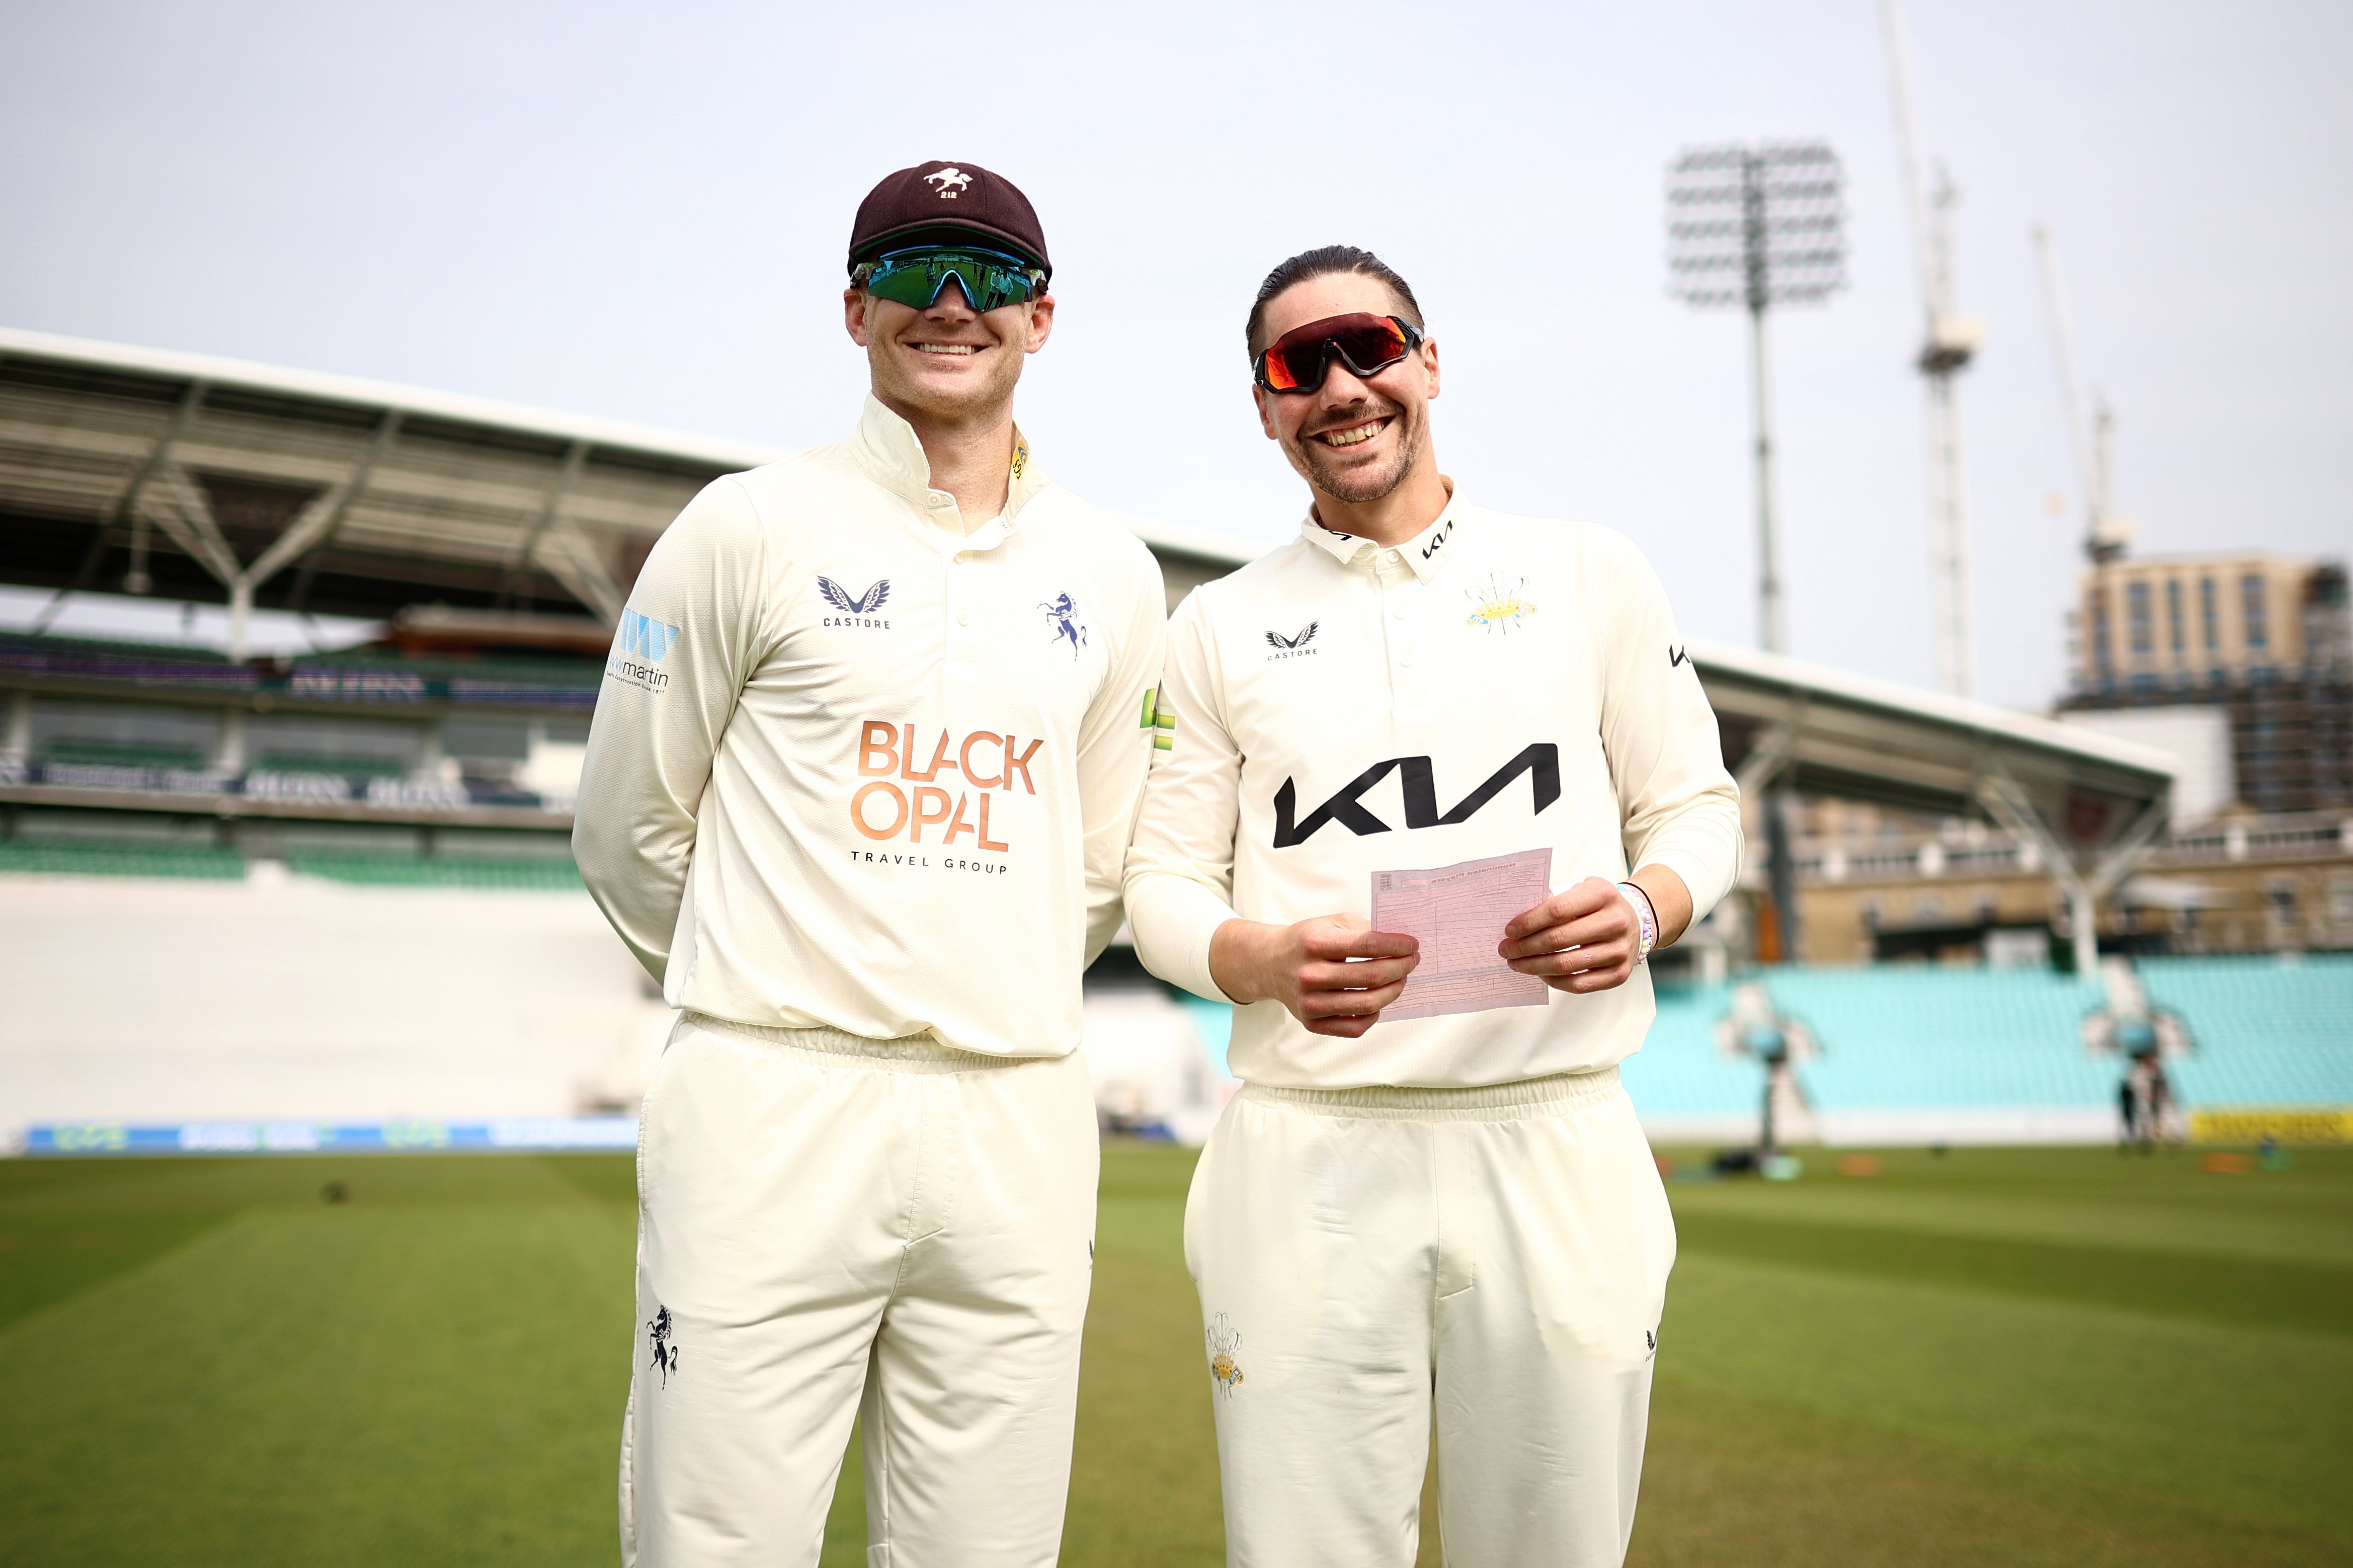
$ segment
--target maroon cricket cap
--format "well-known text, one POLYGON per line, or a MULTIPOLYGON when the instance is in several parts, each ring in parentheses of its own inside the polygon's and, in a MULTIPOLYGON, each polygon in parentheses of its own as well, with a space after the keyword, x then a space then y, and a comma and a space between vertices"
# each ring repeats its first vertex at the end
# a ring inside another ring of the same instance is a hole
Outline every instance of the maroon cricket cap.
POLYGON ((861 202, 854 224, 848 259, 852 269, 897 241, 909 246, 937 237, 948 241, 976 236, 1035 262, 1050 279, 1051 268, 1039 219, 1028 198, 1010 182, 975 164, 936 160, 895 172, 882 179, 861 202))

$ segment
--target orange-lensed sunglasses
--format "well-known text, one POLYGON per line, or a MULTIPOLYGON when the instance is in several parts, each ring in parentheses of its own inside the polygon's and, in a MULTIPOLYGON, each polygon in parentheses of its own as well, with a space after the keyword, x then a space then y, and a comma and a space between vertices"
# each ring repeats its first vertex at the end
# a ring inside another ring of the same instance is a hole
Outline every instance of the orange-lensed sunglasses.
POLYGON ((1253 360, 1253 377, 1257 385, 1271 393, 1310 393, 1321 388, 1335 355, 1360 378, 1367 378, 1404 360, 1423 340, 1423 331, 1398 317, 1356 312, 1319 320, 1285 333, 1253 360))

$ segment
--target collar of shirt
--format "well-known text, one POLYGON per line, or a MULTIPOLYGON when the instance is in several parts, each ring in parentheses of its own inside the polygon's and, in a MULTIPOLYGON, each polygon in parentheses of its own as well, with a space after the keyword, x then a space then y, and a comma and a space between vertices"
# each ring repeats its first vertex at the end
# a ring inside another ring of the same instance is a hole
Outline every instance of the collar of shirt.
POLYGON ((1459 504, 1452 479, 1440 476, 1448 490, 1448 504, 1432 522, 1409 541, 1393 547, 1381 547, 1370 540, 1329 530, 1318 521, 1312 509, 1302 523, 1302 536, 1345 565, 1370 565, 1385 549, 1392 549, 1409 566, 1418 581, 1427 583, 1436 575, 1448 547, 1460 531, 1459 504))
POLYGON ((956 551, 982 551, 1000 542, 1017 530, 1019 510, 1047 485, 1048 479, 1017 424, 1010 482, 1004 510, 995 518, 966 532, 953 495, 930 487, 930 463, 911 424, 868 393, 860 422, 849 447, 860 469, 874 481, 916 506, 932 522, 952 534, 956 551))

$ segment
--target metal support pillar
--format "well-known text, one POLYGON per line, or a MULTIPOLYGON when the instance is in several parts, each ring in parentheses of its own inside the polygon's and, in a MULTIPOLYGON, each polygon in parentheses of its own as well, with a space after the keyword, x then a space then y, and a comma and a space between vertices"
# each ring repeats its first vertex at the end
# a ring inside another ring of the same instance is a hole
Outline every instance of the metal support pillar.
POLYGON ((248 641, 253 601, 254 584, 248 574, 240 571, 228 583, 230 596, 228 627, 228 657, 233 662, 244 658, 248 641))
POLYGON ((501 608, 511 607, 519 598, 522 610, 532 608, 528 593, 518 594, 523 574, 549 530, 558 522, 565 501, 582 476, 591 446, 585 440, 575 440, 567 449, 538 511, 518 533, 508 558, 496 601, 501 608))
POLYGON ((378 465, 392 449, 406 416, 402 410, 390 410, 383 416, 370 447, 318 531, 304 549, 301 567, 288 600, 288 608, 305 615, 308 598, 323 554, 356 501, 365 490, 378 465))
POLYGON ((246 710, 240 709, 230 709, 225 714, 213 763, 215 769, 222 773, 236 774, 245 772, 247 763, 246 710))
POLYGON ((1964 697, 1974 697, 1974 658, 1965 484, 1957 394, 1951 371, 1930 374, 1926 408, 1936 665, 1939 690, 1964 697))
POLYGON ((1787 652, 1781 583, 1778 568, 1775 457, 1772 428, 1767 311, 1761 300, 1751 305, 1754 437, 1757 530, 1759 618, 1759 642, 1767 652, 1787 652))
POLYGON ((2069 910, 2070 933, 2075 973, 2088 977, 2097 969, 2097 903, 2087 886, 2079 879, 2071 877, 2063 879, 2069 910))
POLYGON ((1775 908, 1782 961, 1792 964, 1798 961, 1799 915, 1794 856, 1788 821, 1793 792, 1778 783, 1764 798, 1767 834, 1769 893, 1775 908))
POLYGON ((1788 833, 1788 810, 1795 793, 1776 782, 1791 758, 1802 716, 1802 708, 1794 710, 1788 720, 1754 739, 1736 774, 1735 784, 1743 797, 1758 799, 1766 835, 1768 897, 1772 904, 1784 960, 1794 961, 1798 919, 1794 861, 1788 833))
MULTIPOLYGON (((1759 642, 1767 652, 1779 654, 1787 651, 1781 582, 1778 567, 1777 504, 1767 312, 1771 293, 1767 267, 1766 201, 1762 160, 1751 154, 1743 165, 1743 212, 1746 305, 1751 323, 1752 399, 1757 544, 1759 642)), ((1767 875, 1781 963, 1796 963, 1798 914, 1795 866, 1788 826, 1790 791, 1776 784, 1764 798, 1767 847, 1767 875)), ((1768 1152, 1772 1144, 1769 1074, 1765 1141, 1768 1152)))
POLYGON ((148 592, 144 519, 136 510, 150 481, 167 462, 173 449, 199 414, 208 388, 205 382, 193 382, 182 396, 168 425, 100 521, 89 553, 73 579, 55 595, 30 627, 35 636, 45 634, 72 594, 87 589, 101 563, 108 536, 123 517, 134 519, 131 574, 124 584, 134 595, 148 592))
POLYGON ((0 760, 22 763, 29 757, 31 746, 33 696, 30 690, 19 689, 7 694, 5 722, 0 722, 0 760))
POLYGON ((2097 969, 2097 902, 2124 880, 2166 826, 2171 814, 2169 795, 2154 797, 2112 842, 2091 855, 2087 865, 2068 851, 2043 820, 2027 792, 2004 772, 1979 778, 1977 794, 1989 813, 2014 836, 2034 844, 2067 900, 2073 953, 2077 975, 2089 978, 2097 969))
POLYGON ((155 511, 155 522, 227 591, 229 599, 228 658, 240 661, 246 655, 255 591, 314 543, 341 517, 343 502, 353 486, 349 479, 318 495, 250 565, 241 565, 214 517, 203 490, 186 474, 174 467, 164 476, 174 505, 155 511))

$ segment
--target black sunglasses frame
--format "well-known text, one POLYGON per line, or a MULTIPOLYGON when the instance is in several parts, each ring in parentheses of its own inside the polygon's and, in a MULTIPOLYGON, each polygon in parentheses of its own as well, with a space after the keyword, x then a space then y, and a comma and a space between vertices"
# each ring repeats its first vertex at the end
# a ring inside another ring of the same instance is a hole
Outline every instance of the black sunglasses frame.
POLYGON ((1402 334, 1406 343, 1400 354, 1372 366, 1361 366, 1341 347, 1336 335, 1323 339, 1316 346, 1320 351, 1318 368, 1314 379, 1292 387, 1276 387, 1268 383, 1266 363, 1281 342, 1280 338, 1252 359, 1253 382, 1263 391, 1279 395, 1318 392, 1328 376, 1331 362, 1335 355, 1356 376, 1367 379, 1406 360, 1426 341, 1424 331, 1398 316, 1391 315, 1381 318, 1393 323, 1402 334))

